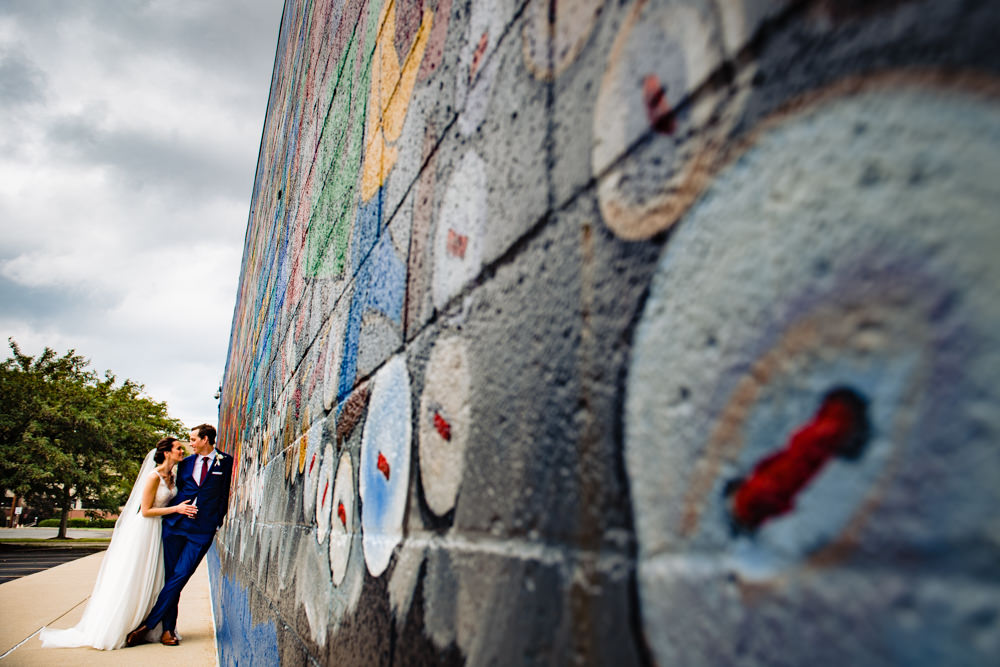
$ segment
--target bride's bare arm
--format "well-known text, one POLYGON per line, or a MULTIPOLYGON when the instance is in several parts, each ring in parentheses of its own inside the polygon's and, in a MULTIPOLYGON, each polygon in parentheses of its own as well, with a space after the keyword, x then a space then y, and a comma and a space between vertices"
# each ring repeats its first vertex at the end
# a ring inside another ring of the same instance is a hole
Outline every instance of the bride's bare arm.
POLYGON ((155 498, 156 491, 160 481, 157 475, 150 475, 143 489, 140 509, 143 516, 148 517, 162 516, 175 513, 179 513, 189 516, 194 516, 197 512, 197 507, 190 504, 191 500, 187 500, 177 505, 167 507, 157 508, 152 506, 155 498))

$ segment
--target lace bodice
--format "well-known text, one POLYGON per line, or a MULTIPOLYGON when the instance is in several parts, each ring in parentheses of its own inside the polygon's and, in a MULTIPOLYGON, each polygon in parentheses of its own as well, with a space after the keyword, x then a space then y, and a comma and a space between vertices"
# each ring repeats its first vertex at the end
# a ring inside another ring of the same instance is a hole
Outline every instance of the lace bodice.
POLYGON ((156 491, 154 499, 153 506, 159 508, 166 507, 171 500, 177 495, 177 488, 170 489, 167 485, 166 481, 155 470, 152 474, 157 476, 159 480, 159 484, 156 491))

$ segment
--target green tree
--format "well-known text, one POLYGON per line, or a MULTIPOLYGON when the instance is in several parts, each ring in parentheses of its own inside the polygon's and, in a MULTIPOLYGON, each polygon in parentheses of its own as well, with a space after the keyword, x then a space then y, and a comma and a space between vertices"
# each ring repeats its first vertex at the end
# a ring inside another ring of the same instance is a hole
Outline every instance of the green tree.
POLYGON ((183 434, 183 424, 167 414, 167 406, 144 395, 142 385, 127 379, 121 382, 108 370, 102 378, 89 368, 90 361, 71 350, 61 356, 48 347, 36 357, 24 354, 13 339, 8 340, 13 355, 0 364, 0 486, 39 504, 50 502, 61 509, 59 537, 65 538, 69 508, 78 497, 89 508, 115 511, 125 500, 145 455, 160 437, 183 434))

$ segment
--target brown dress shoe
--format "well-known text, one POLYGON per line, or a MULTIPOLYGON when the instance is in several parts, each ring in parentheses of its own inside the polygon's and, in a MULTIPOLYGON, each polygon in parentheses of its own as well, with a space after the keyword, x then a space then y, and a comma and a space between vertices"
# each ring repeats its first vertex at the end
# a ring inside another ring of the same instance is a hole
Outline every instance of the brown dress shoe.
POLYGON ((170 630, 163 631, 163 633, 160 640, 161 644, 168 646, 175 646, 179 645, 179 640, 174 632, 170 630))
POLYGON ((138 627, 127 635, 125 643, 126 647, 132 647, 146 642, 145 635, 150 630, 143 624, 138 627))

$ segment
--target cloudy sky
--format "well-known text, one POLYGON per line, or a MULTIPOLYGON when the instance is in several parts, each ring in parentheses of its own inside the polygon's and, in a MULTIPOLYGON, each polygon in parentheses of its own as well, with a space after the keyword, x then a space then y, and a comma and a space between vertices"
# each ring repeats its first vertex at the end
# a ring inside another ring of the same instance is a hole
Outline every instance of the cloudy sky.
POLYGON ((254 174, 284 0, 0 0, 0 332, 34 355, 47 345, 62 353, 71 348, 91 359, 94 368, 143 383, 149 396, 168 403, 171 414, 189 425, 217 421, 215 394, 223 375, 254 174))

